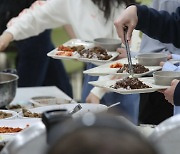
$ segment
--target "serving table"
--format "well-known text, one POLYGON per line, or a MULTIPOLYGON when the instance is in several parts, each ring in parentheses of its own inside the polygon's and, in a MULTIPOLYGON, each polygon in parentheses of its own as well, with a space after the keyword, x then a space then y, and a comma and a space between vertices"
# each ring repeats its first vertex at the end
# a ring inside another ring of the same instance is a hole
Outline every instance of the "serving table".
POLYGON ((28 104, 29 100, 33 97, 44 96, 50 96, 64 99, 68 100, 72 100, 72 98, 71 98, 66 94, 55 86, 44 86, 42 87, 29 87, 21 88, 17 88, 17 92, 15 97, 13 101, 12 100, 11 104, 28 104))

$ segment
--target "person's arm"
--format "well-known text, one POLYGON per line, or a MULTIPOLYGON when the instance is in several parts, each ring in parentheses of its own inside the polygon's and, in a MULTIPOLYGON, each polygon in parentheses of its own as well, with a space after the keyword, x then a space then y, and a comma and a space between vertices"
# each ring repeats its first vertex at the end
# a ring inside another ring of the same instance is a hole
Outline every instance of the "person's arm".
POLYGON ((71 25, 65 25, 64 28, 68 34, 71 39, 73 39, 77 38, 75 34, 71 25))
POLYGON ((160 41, 164 43, 173 43, 176 47, 180 47, 180 42, 179 44, 180 36, 180 7, 177 8, 176 13, 172 13, 171 16, 168 12, 164 11, 157 11, 154 9, 146 7, 148 6, 144 6, 136 5, 138 6, 132 5, 127 8, 114 23, 116 27, 118 35, 122 40, 123 43, 124 41, 124 26, 128 27, 127 38, 129 41, 131 38, 133 29, 141 30, 143 32, 149 36, 160 41))
POLYGON ((176 87, 174 92, 174 96, 173 101, 174 99, 174 105, 176 106, 180 106, 180 83, 179 81, 176 87))
POLYGON ((171 14, 171 16, 168 12, 164 11, 156 11, 155 9, 149 8, 146 6, 141 6, 137 5, 137 10, 138 22, 136 28, 137 30, 141 30, 142 32, 155 39, 157 39, 162 42, 165 43, 173 43, 176 47, 180 47, 179 38, 180 40, 180 7, 177 8, 176 12, 171 14))
POLYGON ((162 71, 171 71, 180 72, 180 66, 177 66, 173 64, 172 63, 167 61, 168 62, 165 62, 162 68, 162 71))
POLYGON ((32 5, 29 9, 25 9, 17 18, 15 18, 9 22, 8 27, 8 29, 4 32, 8 32, 12 34, 14 39, 15 40, 19 40, 27 38, 31 36, 37 35, 42 32, 46 29, 54 28, 58 27, 62 25, 68 24, 69 17, 68 14, 69 16, 68 10, 69 12, 69 1, 67 0, 66 1, 62 0, 52 0, 50 1, 44 2, 40 2, 38 1, 32 4, 32 5))

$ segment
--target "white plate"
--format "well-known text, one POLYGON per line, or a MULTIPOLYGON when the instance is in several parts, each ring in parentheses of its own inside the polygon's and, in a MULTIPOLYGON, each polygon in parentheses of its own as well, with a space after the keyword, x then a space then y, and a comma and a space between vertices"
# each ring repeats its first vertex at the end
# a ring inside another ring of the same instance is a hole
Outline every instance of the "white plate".
MULTIPOLYGON (((70 60, 77 59, 79 58, 79 54, 77 52, 73 52, 73 55, 71 56, 60 56, 55 54, 58 52, 58 48, 55 48, 55 49, 51 51, 46 55, 55 59, 61 59, 70 60)), ((76 46, 83 45, 86 49, 89 48, 93 47, 93 43, 88 43, 79 39, 72 39, 62 45, 67 46, 76 46)))
POLYGON ((31 104, 32 102, 33 107, 40 107, 44 106, 55 105, 66 104, 71 102, 72 101, 61 98, 54 98, 56 97, 52 98, 41 97, 37 98, 39 97, 34 97, 30 99, 31 104))
MULTIPOLYGON (((55 49, 51 51, 46 55, 48 56, 55 59, 61 59, 70 60, 70 59, 74 60, 72 59, 76 60, 74 59, 84 62, 88 62, 98 65, 105 64, 103 63, 109 62, 111 61, 119 55, 119 53, 115 52, 108 52, 109 55, 113 55, 111 56, 113 57, 107 60, 102 60, 85 58, 81 58, 79 54, 77 52, 73 52, 73 55, 71 56, 60 56, 55 54, 59 51, 58 50, 56 47, 55 49)), ((62 45, 67 46, 73 46, 84 45, 86 49, 89 48, 90 48, 94 47, 94 43, 88 42, 78 39, 72 39, 62 45)))
MULTIPOLYGON (((41 123, 41 119, 34 119, 31 118, 27 119, 21 119, 5 120, 1 120, 0 123, 0 127, 11 127, 16 128, 18 127, 23 129, 27 127, 27 125, 31 126, 37 124, 37 123, 41 123)), ((13 139, 13 137, 18 133, 0 133, 0 143, 3 143, 8 141, 12 139, 13 139)))
MULTIPOLYGON (((79 112, 73 114, 73 117, 78 117, 88 112, 92 112, 95 113, 105 111, 107 110, 107 106, 106 105, 98 104, 91 104, 83 103, 79 103, 82 107, 82 109, 78 111, 79 112)), ((55 105, 40 107, 35 108, 31 109, 28 110, 31 111, 33 113, 43 113, 43 112, 55 109, 67 109, 70 113, 73 110, 76 105, 77 107, 77 103, 73 103, 75 104, 67 104, 55 105)), ((21 114, 22 116, 22 113, 21 114)))
MULTIPOLYGON (((1 111, 3 112, 12 114, 12 116, 7 118, 1 119, 0 120, 5 120, 3 119, 9 120, 10 119, 14 119, 18 117, 18 113, 14 111, 10 110, 0 110, 1 111)), ((1 123, 1 122, 0 121, 0 123, 1 123)))
POLYGON ((129 90, 127 89, 122 88, 116 89, 115 89, 109 86, 115 85, 116 81, 117 81, 119 80, 115 80, 101 81, 97 81, 87 82, 90 84, 94 86, 107 89, 109 91, 118 93, 123 94, 129 94, 144 93, 154 92, 155 91, 168 88, 170 86, 165 86, 155 85, 154 83, 154 79, 151 77, 146 77, 142 78, 139 78, 139 80, 151 87, 153 88, 134 89, 129 90))
POLYGON ((47 55, 48 56, 55 59, 63 59, 68 60, 72 59, 70 60, 77 59, 79 55, 78 56, 77 52, 72 52, 73 55, 72 56, 68 56, 56 55, 56 54, 58 51, 59 53, 58 48, 53 49, 55 50, 50 51, 47 55))
MULTIPOLYGON (((124 58, 122 59, 108 63, 94 68, 83 71, 84 74, 87 74, 93 76, 111 75, 118 75, 125 76, 129 76, 129 73, 118 73, 116 72, 120 69, 118 68, 110 68, 111 63, 112 64, 119 63, 124 64, 128 64, 128 62, 127 58, 124 58)), ((144 76, 153 72, 161 69, 163 67, 159 66, 144 66, 149 69, 149 71, 144 73, 138 74, 134 74, 135 77, 139 77, 144 76)), ((135 64, 139 62, 134 58, 132 58, 132 63, 135 64)))

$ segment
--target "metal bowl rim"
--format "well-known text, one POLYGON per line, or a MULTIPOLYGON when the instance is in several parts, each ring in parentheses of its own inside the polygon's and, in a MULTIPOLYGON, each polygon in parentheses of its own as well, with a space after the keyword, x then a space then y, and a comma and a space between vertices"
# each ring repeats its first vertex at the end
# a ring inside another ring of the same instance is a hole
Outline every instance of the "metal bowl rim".
POLYGON ((121 40, 113 38, 95 38, 94 41, 94 43, 102 44, 107 45, 121 45, 122 44, 121 40), (105 42, 107 43, 103 42, 97 41, 101 39, 105 39, 104 40, 106 39, 109 40, 107 39, 117 41, 119 42, 109 43, 105 42))
POLYGON ((158 72, 153 72, 153 76, 156 77, 162 77, 169 78, 176 77, 174 78, 179 77, 180 77, 180 72, 166 71, 156 71, 158 72), (171 74, 174 73, 172 74, 176 76, 168 76, 166 74, 162 75, 157 73, 169 73, 171 74), (177 73, 177 77, 176 75, 177 73), (179 75, 179 76, 178 77, 178 75, 179 75))
POLYGON ((15 74, 10 73, 6 73, 0 72, 0 76, 1 74, 5 75, 8 75, 16 77, 15 78, 11 80, 5 81, 0 82, 0 84, 9 83, 13 81, 15 81, 19 79, 19 76, 15 74))
POLYGON ((153 58, 151 57, 147 57, 145 56, 152 55, 156 55, 157 56, 158 54, 158 57, 153 57, 154 59, 163 58, 167 58, 168 55, 167 54, 159 53, 142 53, 144 54, 140 54, 135 57, 140 58, 145 58, 143 59, 153 58))

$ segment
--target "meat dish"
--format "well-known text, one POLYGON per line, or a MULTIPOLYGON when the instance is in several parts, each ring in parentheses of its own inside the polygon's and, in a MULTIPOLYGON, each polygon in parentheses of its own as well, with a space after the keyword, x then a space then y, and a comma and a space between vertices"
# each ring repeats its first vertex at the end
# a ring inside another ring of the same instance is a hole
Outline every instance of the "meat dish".
POLYGON ((147 88, 151 88, 151 87, 145 84, 137 78, 133 77, 127 77, 121 80, 116 82, 115 85, 114 85, 110 87, 116 89, 120 88, 129 89, 127 90, 134 89, 140 89, 147 88))
POLYGON ((103 48, 99 47, 95 47, 87 49, 86 49, 79 51, 78 52, 79 55, 83 58, 95 59, 102 60, 107 60, 111 58, 112 56, 113 55, 108 55, 107 50, 103 48))
MULTIPOLYGON (((133 67, 133 71, 135 74, 139 74, 144 73, 149 71, 149 69, 144 66, 140 64, 133 64, 132 67, 133 67)), ((129 72, 129 65, 128 64, 124 64, 123 67, 122 67, 116 72, 119 73, 129 72)))

